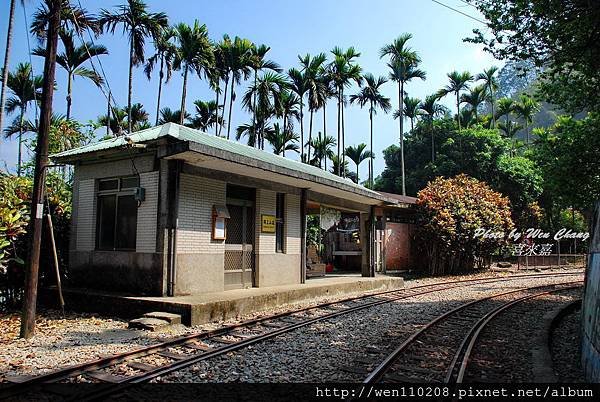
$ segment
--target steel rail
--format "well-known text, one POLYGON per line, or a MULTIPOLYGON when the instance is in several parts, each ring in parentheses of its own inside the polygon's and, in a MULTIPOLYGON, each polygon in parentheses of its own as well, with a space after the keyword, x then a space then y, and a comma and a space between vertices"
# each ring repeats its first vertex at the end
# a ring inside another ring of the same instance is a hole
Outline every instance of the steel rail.
MULTIPOLYGON (((202 360, 235 350, 314 323, 371 307, 425 294, 452 289, 473 284, 482 284, 508 281, 531 278, 553 278, 567 276, 583 275, 583 272, 560 272, 562 273, 513 275, 508 277, 490 277, 443 282, 387 291, 333 301, 317 305, 257 318, 213 330, 180 337, 167 341, 89 362, 79 364, 41 375, 4 387, 0 386, 0 391, 4 392, 24 388, 28 389, 32 385, 51 382, 55 382, 111 366, 120 363, 125 363, 136 358, 151 355, 163 349, 174 346, 183 346, 193 340, 209 339, 220 335, 224 335, 240 328, 245 328, 312 310, 322 309, 337 304, 341 304, 396 293, 401 293, 400 295, 355 306, 350 307, 284 327, 255 337, 247 338, 234 344, 214 349, 188 359, 174 362, 165 367, 160 368, 160 375, 169 368, 174 366, 179 367, 170 371, 181 369, 183 364, 198 358, 202 360), (435 288, 416 293, 412 291, 424 288, 435 288)), ((127 378, 122 382, 131 382, 140 377, 150 378, 151 371, 141 376, 132 376, 127 378)), ((195 360, 189 363, 194 364, 195 360)))
POLYGON ((451 310, 444 313, 430 321, 410 336, 400 345, 389 354, 386 357, 366 378, 362 384, 372 384, 380 381, 388 371, 401 354, 429 329, 457 313, 467 308, 491 299, 520 292, 543 288, 551 286, 562 285, 582 282, 580 280, 575 282, 568 282, 556 284, 549 284, 532 287, 527 287, 515 290, 499 293, 475 300, 461 305, 451 310))

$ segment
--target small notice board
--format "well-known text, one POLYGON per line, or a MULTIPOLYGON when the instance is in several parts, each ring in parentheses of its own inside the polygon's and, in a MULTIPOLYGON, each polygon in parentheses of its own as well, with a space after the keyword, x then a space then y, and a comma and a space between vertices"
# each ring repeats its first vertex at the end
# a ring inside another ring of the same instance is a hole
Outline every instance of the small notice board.
POLYGON ((265 214, 261 215, 261 232, 266 233, 275 233, 276 219, 277 218, 273 215, 263 215, 265 214))

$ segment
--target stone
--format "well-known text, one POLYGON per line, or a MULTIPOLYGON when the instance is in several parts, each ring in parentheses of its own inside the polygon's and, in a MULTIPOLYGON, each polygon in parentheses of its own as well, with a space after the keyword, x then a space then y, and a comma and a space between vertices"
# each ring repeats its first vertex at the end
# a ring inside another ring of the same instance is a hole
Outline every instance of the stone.
POLYGON ((512 264, 509 262, 498 262, 497 265, 499 268, 508 268, 512 267, 512 264))
POLYGON ((143 315, 143 317, 148 318, 154 318, 162 320, 169 322, 169 324, 173 325, 177 324, 181 324, 181 315, 179 314, 170 313, 166 312, 151 312, 143 315))
POLYGON ((156 331, 164 329, 170 326, 169 322, 161 319, 153 318, 142 317, 142 318, 133 319, 128 322, 128 327, 132 329, 141 329, 145 330, 156 331))

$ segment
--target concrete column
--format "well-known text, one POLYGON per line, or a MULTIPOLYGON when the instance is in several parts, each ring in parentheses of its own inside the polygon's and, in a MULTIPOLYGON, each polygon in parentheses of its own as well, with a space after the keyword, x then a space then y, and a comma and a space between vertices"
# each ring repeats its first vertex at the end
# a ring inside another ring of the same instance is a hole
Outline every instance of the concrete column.
POLYGON ((362 256, 361 271, 363 277, 369 277, 374 276, 371 274, 372 272, 371 243, 371 236, 370 234, 372 225, 371 222, 371 215, 367 213, 360 213, 360 239, 362 256))
POLYGON ((300 210, 301 238, 301 259, 300 257, 301 265, 300 273, 301 275, 300 282, 305 284, 306 280, 306 270, 307 252, 306 245, 307 239, 306 235, 307 229, 307 189, 301 189, 300 210))

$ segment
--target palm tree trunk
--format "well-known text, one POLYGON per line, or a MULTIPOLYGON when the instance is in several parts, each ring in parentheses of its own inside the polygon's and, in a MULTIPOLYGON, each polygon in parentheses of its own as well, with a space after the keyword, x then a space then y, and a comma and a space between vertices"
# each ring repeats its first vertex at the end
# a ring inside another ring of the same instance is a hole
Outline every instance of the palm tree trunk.
MULTIPOLYGON (((370 123, 370 150, 371 154, 369 158, 369 183, 371 190, 373 187, 373 105, 371 101, 371 108, 369 113, 370 123)), ((358 181, 358 163, 357 165, 357 183, 358 181)))
POLYGON ((300 125, 301 131, 300 135, 301 149, 301 161, 303 161, 304 157, 304 141, 303 122, 303 95, 300 101, 300 125))
POLYGON ((183 125, 185 113, 186 88, 187 84, 188 66, 189 65, 185 64, 183 78, 183 82, 182 95, 180 111, 180 120, 179 124, 183 125))
POLYGON ((22 157, 22 145, 23 125, 24 121, 25 107, 21 107, 20 118, 19 134, 18 139, 18 153, 17 172, 17 176, 21 177, 22 157))
POLYGON ((72 95, 72 73, 68 71, 67 95, 66 99, 67 103, 66 114, 66 119, 69 120, 71 115, 72 95))
MULTIPOLYGON (((256 119, 256 99, 257 93, 256 89, 257 79, 257 69, 254 69, 254 85, 253 104, 253 124, 252 126, 255 131, 256 119)), ((256 144, 258 148, 258 146, 260 144, 256 144)), ((255 139, 255 143, 257 142, 255 139)))
POLYGON ((341 117, 342 133, 341 137, 342 145, 341 143, 342 157, 340 170, 342 176, 345 177, 345 135, 344 114, 344 108, 345 110, 343 99, 344 101, 344 93, 342 88, 341 95, 342 104, 341 113, 341 117))
MULTIPOLYGON (((224 122, 225 109, 226 107, 228 91, 229 79, 229 73, 227 73, 225 83, 226 83, 224 91, 224 97, 222 110, 221 117, 221 121, 224 122)), ((219 132, 219 137, 221 134, 222 129, 224 125, 223 123, 220 127, 219 132)))
POLYGON ((402 195, 406 195, 405 174, 404 149, 403 128, 403 109, 404 101, 403 103, 404 96, 404 92, 403 88, 404 82, 400 80, 399 85, 399 120, 400 140, 401 162, 402 191, 402 195))
MULTIPOLYGON (((323 105, 323 137, 324 139, 327 138, 326 129, 326 100, 323 105)), ((326 149, 325 152, 323 156, 325 160, 325 169, 326 171, 327 154, 326 149)))
POLYGON ((435 151, 434 138, 433 119, 433 117, 430 123, 431 137, 431 150, 432 162, 436 161, 435 160, 435 151))
POLYGON ((232 78, 232 84, 230 88, 229 110, 228 119, 227 139, 230 139, 231 118, 232 116, 233 97, 234 95, 234 81, 232 78))
POLYGON ((311 149, 312 134, 313 118, 314 110, 313 112, 312 107, 310 111, 309 128, 308 147, 308 152, 306 160, 307 163, 310 163, 311 149))
POLYGON ((215 98, 216 96, 215 102, 216 106, 215 111, 215 136, 218 136, 219 124, 219 104, 220 84, 220 78, 218 78, 217 81, 217 86, 215 90, 215 98))
POLYGON ((129 69, 128 92, 128 133, 131 134, 132 132, 132 122, 131 115, 132 109, 131 111, 132 105, 132 95, 133 73, 133 67, 134 53, 133 40, 130 40, 130 52, 129 69))
POLYGON ((338 87, 338 100, 337 123, 337 160, 338 158, 337 175, 341 176, 340 158, 341 154, 341 148, 340 150, 341 144, 341 92, 338 87))
POLYGON ((159 76, 159 82, 157 100, 156 114, 156 118, 155 125, 158 125, 159 118, 160 112, 160 108, 162 89, 162 85, 164 74, 164 57, 161 56, 161 60, 159 76))
POLYGON ((492 123, 492 128, 496 128, 496 122, 494 110, 494 91, 493 91, 490 86, 490 97, 491 105, 492 123))
POLYGON ((457 91, 456 94, 456 99, 457 113, 457 117, 458 127, 459 131, 461 131, 460 112, 460 104, 459 95, 459 91, 457 91))
POLYGON ((8 28, 4 62, 2 82, 0 94, 0 132, 2 131, 3 123, 3 118, 5 109, 6 97, 6 89, 8 80, 9 68, 10 54, 12 42, 14 19, 15 8, 16 0, 11 0, 10 7, 8 22, 8 28))

